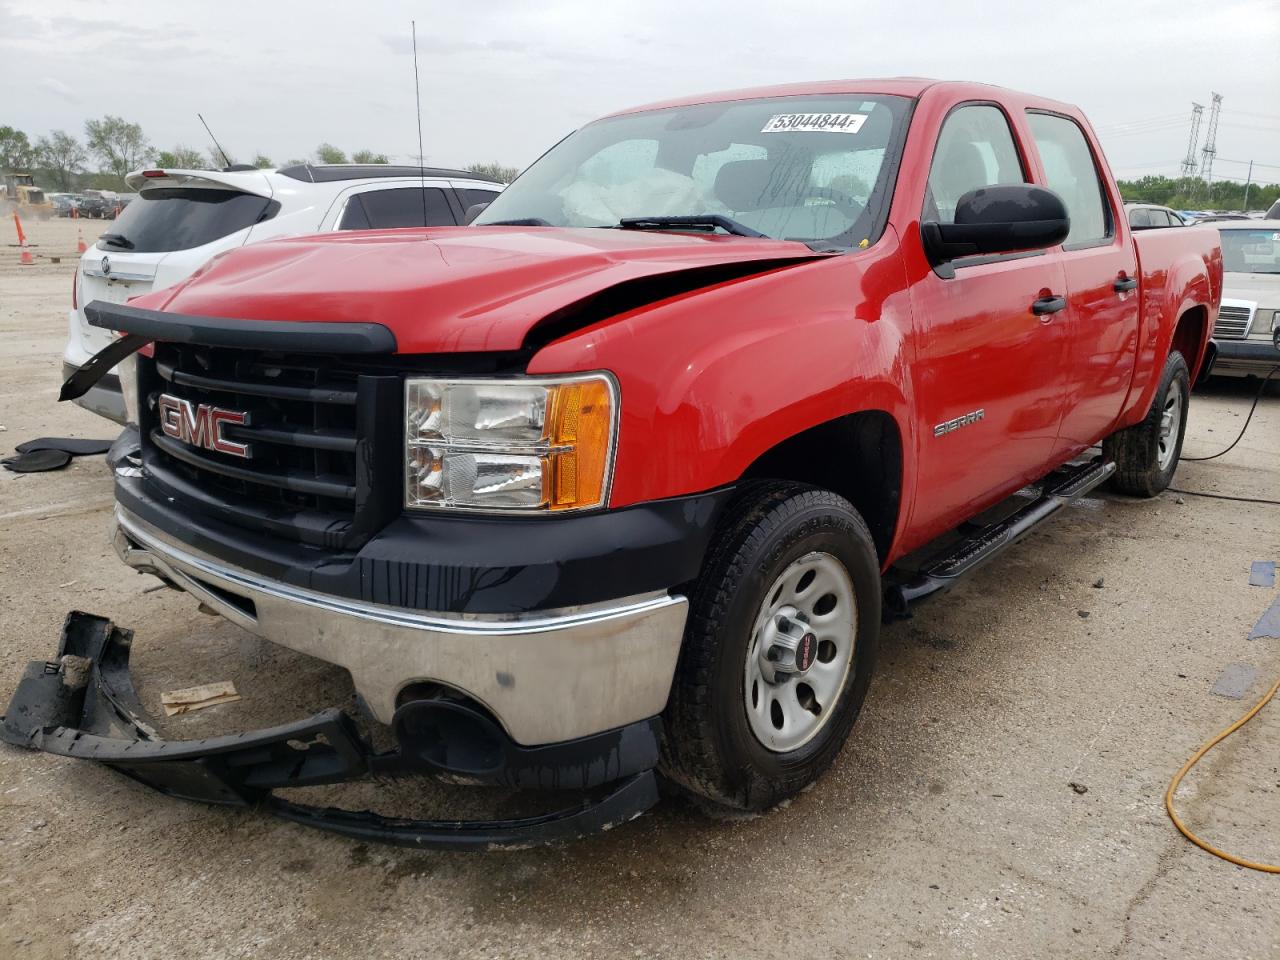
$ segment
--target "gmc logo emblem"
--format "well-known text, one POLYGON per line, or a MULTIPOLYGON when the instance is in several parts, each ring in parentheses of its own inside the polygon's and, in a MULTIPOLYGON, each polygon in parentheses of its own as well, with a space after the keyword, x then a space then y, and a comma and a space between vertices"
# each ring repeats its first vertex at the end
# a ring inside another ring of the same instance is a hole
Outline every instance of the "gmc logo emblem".
POLYGON ((223 432, 226 425, 245 425, 249 417, 245 412, 229 410, 205 404, 194 405, 188 400, 163 393, 158 400, 158 406, 161 429, 165 435, 190 445, 243 458, 251 457, 250 445, 226 438, 223 432))

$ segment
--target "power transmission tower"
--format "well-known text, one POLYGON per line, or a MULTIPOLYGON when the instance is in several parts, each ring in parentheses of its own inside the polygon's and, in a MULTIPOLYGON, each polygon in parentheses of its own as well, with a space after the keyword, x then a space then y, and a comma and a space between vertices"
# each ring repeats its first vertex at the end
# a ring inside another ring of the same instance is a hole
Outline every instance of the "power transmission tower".
POLYGON ((1205 142, 1201 152, 1202 156, 1200 174, 1208 190, 1211 185, 1214 160, 1216 153, 1216 135, 1223 96, 1212 92, 1212 96, 1205 142))
POLYGON ((1204 106, 1193 102, 1193 107, 1189 140, 1186 155, 1181 165, 1181 173, 1184 178, 1193 178, 1196 174, 1197 164, 1196 153, 1199 137, 1199 133, 1204 106))

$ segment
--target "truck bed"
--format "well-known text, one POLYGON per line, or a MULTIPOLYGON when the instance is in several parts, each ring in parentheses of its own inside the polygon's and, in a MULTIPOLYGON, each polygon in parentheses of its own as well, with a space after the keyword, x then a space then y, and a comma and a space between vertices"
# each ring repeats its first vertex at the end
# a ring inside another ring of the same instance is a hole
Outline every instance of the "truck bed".
POLYGON ((1133 379, 1124 406, 1120 426, 1133 425, 1145 415, 1159 382, 1165 357, 1171 347, 1184 354, 1193 384, 1200 373, 1221 294, 1223 266, 1217 229, 1206 226, 1147 230, 1131 233, 1139 266, 1141 302, 1133 379), (1176 324, 1176 319, 1197 308, 1201 317, 1199 324, 1176 324), (1196 303, 1213 305, 1196 308, 1196 303))

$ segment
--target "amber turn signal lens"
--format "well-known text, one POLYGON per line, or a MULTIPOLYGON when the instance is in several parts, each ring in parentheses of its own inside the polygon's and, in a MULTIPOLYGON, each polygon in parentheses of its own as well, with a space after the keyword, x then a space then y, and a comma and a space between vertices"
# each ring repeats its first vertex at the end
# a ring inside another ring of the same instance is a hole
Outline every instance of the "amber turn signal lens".
POLYGON ((608 386, 602 379, 560 384, 555 387, 549 435, 552 447, 546 493, 552 510, 602 505, 608 478, 610 445, 613 425, 612 397, 608 386))

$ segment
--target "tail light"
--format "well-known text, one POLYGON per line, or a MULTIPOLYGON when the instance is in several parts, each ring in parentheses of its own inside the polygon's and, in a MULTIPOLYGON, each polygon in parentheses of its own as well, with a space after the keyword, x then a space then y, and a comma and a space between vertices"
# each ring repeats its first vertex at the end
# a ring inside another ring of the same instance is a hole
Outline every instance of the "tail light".
POLYGON ((77 261, 76 269, 73 275, 72 300, 72 310, 78 309, 78 289, 80 273, 80 265, 77 261))

